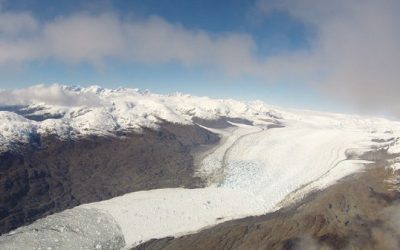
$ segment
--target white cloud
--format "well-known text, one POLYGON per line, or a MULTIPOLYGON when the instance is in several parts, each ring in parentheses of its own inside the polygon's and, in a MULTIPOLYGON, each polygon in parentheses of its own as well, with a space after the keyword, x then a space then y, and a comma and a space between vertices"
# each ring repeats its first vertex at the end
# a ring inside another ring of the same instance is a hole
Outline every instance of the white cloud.
POLYGON ((15 63, 23 63, 38 60, 53 59, 69 63, 90 63, 96 65, 103 65, 108 58, 112 58, 147 63, 160 63, 177 62, 187 66, 206 65, 212 65, 231 73, 244 73, 253 70, 254 65, 253 50, 255 46, 253 40, 247 35, 234 33, 220 34, 212 34, 199 30, 192 31, 176 24, 171 24, 158 17, 151 17, 145 20, 135 21, 125 21, 112 14, 104 14, 96 15, 80 14, 64 17, 48 22, 41 23, 27 13, 20 13, 0 12, 0 64, 15 63))
POLYGON ((23 35, 27 33, 35 32, 37 30, 38 26, 38 22, 28 13, 23 12, 21 13, 1 13, 0 16, 0 35, 3 37, 8 38, 12 38, 18 35, 23 35))
POLYGON ((89 63, 96 66, 104 66, 109 58, 150 64, 175 62, 189 67, 196 66, 203 66, 212 67, 230 75, 253 75, 273 78, 289 70, 297 72, 306 70, 310 66, 306 64, 299 68, 295 62, 307 54, 302 52, 295 55, 290 54, 267 60, 261 60, 256 56, 257 47, 251 36, 241 33, 229 33, 215 34, 200 30, 189 30, 178 24, 172 24, 159 17, 150 17, 144 20, 124 20, 113 14, 90 15, 81 13, 46 22, 40 22, 27 13, 20 13, 0 12, 0 20, 5 20, 0 26, 0 65, 22 63, 52 59, 70 64, 83 63, 89 63), (2 25, 7 32, 1 33, 2 25), (296 68, 291 67, 295 64, 296 68))
POLYGON ((115 16, 109 15, 102 15, 94 17, 82 15, 78 15, 70 17, 57 19, 53 22, 44 24, 42 31, 41 41, 46 47, 43 51, 43 55, 52 58, 72 63, 86 62, 93 63, 98 63, 104 60, 108 57, 112 57, 122 55, 127 46, 124 35, 122 24, 115 16))

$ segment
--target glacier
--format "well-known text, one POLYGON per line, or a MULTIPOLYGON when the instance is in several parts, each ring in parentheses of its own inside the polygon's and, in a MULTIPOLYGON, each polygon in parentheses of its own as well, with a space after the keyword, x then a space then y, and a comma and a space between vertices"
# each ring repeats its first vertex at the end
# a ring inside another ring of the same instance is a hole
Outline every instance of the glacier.
MULTIPOLYGON (((0 149, 4 150, 12 147, 15 142, 28 142, 33 134, 54 134, 64 138, 73 138, 93 134, 113 137, 119 130, 132 130, 138 132, 143 128, 157 129, 164 121, 183 124, 194 124, 193 118, 215 120, 222 117, 241 118, 251 121, 252 125, 229 122, 234 126, 229 128, 213 128, 202 125, 202 127, 220 135, 222 139, 218 145, 208 151, 200 158, 197 175, 208 180, 208 187, 196 189, 173 188, 134 192, 108 200, 82 205, 70 210, 78 212, 82 209, 93 209, 113 218, 121 231, 127 248, 137 245, 153 238, 184 235, 232 219, 263 214, 274 211, 296 199, 292 194, 303 195, 314 190, 323 189, 343 177, 361 170, 367 162, 359 159, 357 155, 372 150, 385 150, 393 154, 398 153, 398 139, 393 143, 393 138, 400 138, 400 122, 378 118, 278 108, 259 101, 245 102, 197 97, 178 93, 170 95, 159 95, 135 89, 105 89, 94 86, 86 88, 57 85, 49 86, 36 86, 25 90, 0 92, 0 105, 19 105, 32 110, 35 115, 54 114, 63 114, 58 118, 52 118, 36 121, 11 111, 0 111, 0 149), (50 90, 63 98, 50 98, 42 93, 50 90), (3 96, 11 96, 13 102, 3 96), (349 157, 349 149, 353 157, 349 157)), ((5 242, 0 238, 0 245, 5 242)))

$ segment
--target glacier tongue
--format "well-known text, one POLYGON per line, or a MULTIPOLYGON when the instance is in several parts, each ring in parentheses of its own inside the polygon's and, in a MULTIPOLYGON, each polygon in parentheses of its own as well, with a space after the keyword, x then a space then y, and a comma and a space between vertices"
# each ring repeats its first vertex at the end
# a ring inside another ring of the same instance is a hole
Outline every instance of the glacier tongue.
POLYGON ((7 250, 35 249, 54 250, 89 249, 97 249, 108 250, 121 249, 125 244, 124 237, 118 224, 110 215, 94 209, 75 208, 71 210, 66 210, 60 213, 55 214, 39 220, 28 226, 21 227, 0 238, 0 249, 7 250))
POLYGON ((389 138, 394 135, 387 133, 387 124, 381 127, 368 122, 330 123, 331 118, 313 116, 309 119, 299 120, 281 119, 283 127, 266 129, 265 124, 253 126, 236 124, 236 129, 212 129, 213 132, 218 132, 224 137, 218 147, 204 156, 198 174, 211 180, 208 187, 199 189, 161 189, 131 193, 105 201, 83 205, 83 207, 95 208, 110 213, 119 223, 129 247, 151 239, 188 234, 209 226, 233 219, 263 214, 273 211, 290 202, 286 198, 296 200, 298 196, 289 196, 294 192, 301 196, 311 191, 325 188, 338 180, 363 168, 367 162, 354 157, 348 159, 347 150, 362 152, 385 148, 389 138))

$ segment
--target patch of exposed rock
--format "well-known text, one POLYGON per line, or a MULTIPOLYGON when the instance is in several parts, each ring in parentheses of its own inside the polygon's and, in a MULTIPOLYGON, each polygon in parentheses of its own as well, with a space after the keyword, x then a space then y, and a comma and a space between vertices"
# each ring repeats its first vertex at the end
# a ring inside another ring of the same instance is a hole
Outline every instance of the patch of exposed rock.
POLYGON ((233 118, 221 116, 219 119, 209 120, 196 117, 193 117, 192 120, 195 123, 209 128, 222 129, 230 127, 233 127, 232 123, 235 123, 249 125, 253 125, 253 122, 246 119, 240 118, 233 118))
POLYGON ((73 140, 62 140, 55 136, 38 136, 33 144, 21 145, 18 150, 0 153, 0 234, 29 223, 44 216, 86 203, 104 200, 130 192, 159 188, 178 187, 194 188, 204 186, 203 180, 194 176, 193 156, 190 151, 198 145, 215 143, 220 139, 217 135, 196 125, 184 125, 164 123, 158 131, 146 129, 140 134, 132 132, 122 132, 115 136, 91 136, 73 140))

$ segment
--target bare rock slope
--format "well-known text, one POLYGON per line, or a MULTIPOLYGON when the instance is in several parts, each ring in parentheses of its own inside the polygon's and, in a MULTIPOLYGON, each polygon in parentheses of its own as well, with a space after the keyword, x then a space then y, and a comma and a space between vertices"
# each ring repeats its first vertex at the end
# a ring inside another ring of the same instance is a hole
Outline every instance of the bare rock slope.
POLYGON ((212 144, 219 140, 218 136, 196 125, 181 125, 169 123, 164 123, 159 130, 144 129, 143 133, 126 132, 113 136, 86 136, 80 139, 68 140, 61 140, 54 136, 39 136, 34 143, 20 145, 17 150, 12 150, 1 153, 0 159, 0 233, 4 233, 52 213, 86 203, 104 200, 130 192, 159 188, 174 187, 181 187, 193 188, 203 186, 202 180, 194 176, 194 165, 191 150, 200 144, 212 144))

